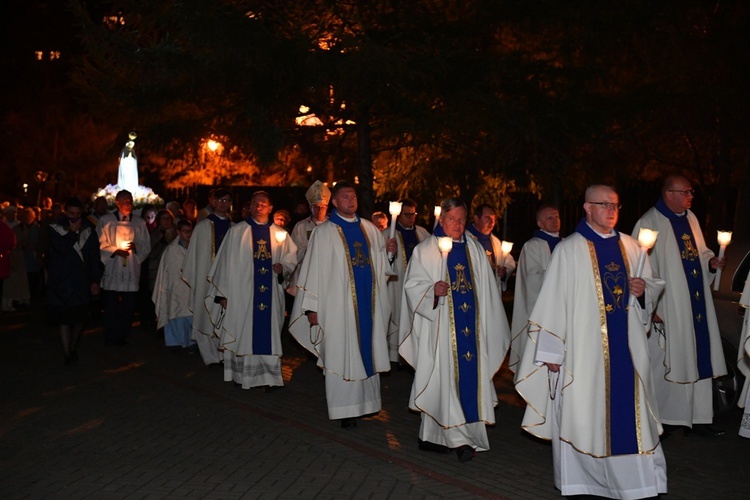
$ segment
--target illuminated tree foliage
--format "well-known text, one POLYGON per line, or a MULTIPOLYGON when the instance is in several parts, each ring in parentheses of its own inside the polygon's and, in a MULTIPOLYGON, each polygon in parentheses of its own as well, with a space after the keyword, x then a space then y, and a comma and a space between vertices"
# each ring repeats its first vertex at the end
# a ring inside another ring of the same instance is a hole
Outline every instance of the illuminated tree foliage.
POLYGON ((245 176, 255 179, 293 169, 286 182, 356 177, 363 189, 365 214, 377 197, 412 196, 430 207, 440 195, 459 194, 467 200, 484 198, 505 207, 516 191, 530 191, 557 202, 581 193, 586 184, 596 181, 623 184, 637 180, 653 180, 667 172, 682 172, 704 191, 712 206, 709 221, 730 223, 729 185, 745 186, 748 154, 744 139, 750 125, 745 117, 749 79, 742 57, 748 51, 748 7, 739 2, 629 0, 615 4, 591 0, 414 0, 157 0, 146 2, 125 0, 109 2, 96 14, 76 2, 86 53, 73 77, 80 95, 92 110, 127 129, 139 128, 146 146, 155 150, 166 143, 174 161, 187 151, 190 166, 203 137, 226 137, 228 151, 238 151, 256 170, 245 176), (300 105, 308 107, 318 126, 297 126, 300 105))

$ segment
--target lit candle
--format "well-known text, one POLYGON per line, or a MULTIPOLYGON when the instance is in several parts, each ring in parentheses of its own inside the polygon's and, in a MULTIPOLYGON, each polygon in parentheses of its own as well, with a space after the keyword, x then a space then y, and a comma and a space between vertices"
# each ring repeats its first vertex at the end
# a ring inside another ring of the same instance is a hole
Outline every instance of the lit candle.
MULTIPOLYGON (((731 243, 732 235, 732 231, 717 231, 717 240, 720 247, 718 258, 720 259, 724 258, 726 246, 731 243)), ((722 271, 722 268, 717 268, 715 277, 714 282, 714 291, 718 291, 719 289, 722 271)))
MULTIPOLYGON (((274 256, 273 263, 279 263, 282 259, 282 245, 286 239, 288 234, 286 231, 282 230, 274 232, 274 238, 277 243, 275 251, 273 252, 274 256)), ((283 285, 284 279, 283 272, 278 274, 277 279, 279 283, 283 285)))
MULTIPOLYGON (((658 232, 647 228, 640 228, 638 235, 638 242, 641 249, 634 276, 632 277, 640 278, 642 274, 648 252, 654 245, 658 235, 658 232)), ((632 293, 629 299, 630 305, 634 307, 637 303, 637 299, 632 293)))
POLYGON ((441 206, 434 206, 434 215, 435 217, 434 228, 437 226, 439 218, 441 214, 441 206))
MULTIPOLYGON (((389 204, 389 212, 391 216, 390 234, 389 239, 393 239, 395 237, 396 223, 396 218, 400 215, 402 207, 402 202, 391 201, 389 204)), ((388 260, 392 259, 394 253, 388 252, 388 260)))
MULTIPOLYGON (((130 241, 121 241, 120 244, 120 248, 123 250, 128 251, 129 249, 130 241)), ((127 266, 127 257, 123 257, 122 260, 123 264, 123 268, 127 266)))
POLYGON ((506 241, 502 241, 501 244, 501 261, 500 266, 504 266, 507 256, 511 251, 514 243, 506 241))
MULTIPOLYGON (((438 237, 438 246, 442 256, 441 263, 441 270, 440 277, 441 281, 447 279, 450 284, 450 277, 446 278, 447 270, 447 263, 448 255, 452 249, 453 241, 451 237, 438 237)), ((441 296, 439 300, 440 305, 445 303, 445 296, 441 296)))

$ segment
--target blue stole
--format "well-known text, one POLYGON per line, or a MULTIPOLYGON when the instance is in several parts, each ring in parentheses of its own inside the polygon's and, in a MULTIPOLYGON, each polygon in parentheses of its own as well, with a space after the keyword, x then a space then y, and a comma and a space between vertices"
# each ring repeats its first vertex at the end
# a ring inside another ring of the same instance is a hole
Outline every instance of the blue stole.
POLYGON ((548 245, 551 253, 554 250, 556 246, 562 239, 560 236, 556 237, 549 234, 539 229, 535 232, 533 236, 542 239, 547 242, 548 245))
POLYGON ((711 353, 708 326, 706 319, 706 306, 703 298, 704 287, 700 254, 686 215, 677 215, 668 208, 662 199, 658 201, 655 207, 660 213, 669 219, 676 239, 690 295, 696 348, 697 366, 700 379, 711 378, 713 374, 711 362, 711 353))
POLYGON ((636 401, 637 393, 635 370, 628 343, 628 309, 629 291, 628 272, 619 233, 609 238, 601 238, 583 219, 577 226, 576 231, 593 244, 592 260, 595 264, 594 273, 598 272, 601 289, 601 306, 606 314, 606 339, 602 338, 605 361, 605 371, 609 367, 609 372, 605 373, 607 390, 609 426, 610 454, 615 455, 638 454, 636 401))
POLYGON ((245 222, 250 225, 252 233, 254 274, 253 279, 253 313, 252 336, 252 352, 256 355, 272 355, 272 350, 272 292, 273 282, 272 259, 270 236, 270 221, 265 224, 258 224, 249 216, 245 222))
POLYGON ((344 221, 335 209, 330 216, 329 220, 339 227, 344 237, 350 275, 353 279, 354 291, 354 303, 357 320, 359 338, 360 352, 365 370, 368 377, 374 376, 373 345, 372 341, 373 329, 373 275, 370 257, 369 242, 363 230, 358 216, 355 222, 344 221))
POLYGON ((223 240, 231 226, 231 220, 228 218, 222 219, 216 215, 213 212, 206 217, 213 222, 214 236, 214 252, 217 253, 223 241, 223 240))
POLYGON ((493 270, 496 270, 496 264, 494 252, 492 244, 491 234, 486 235, 478 231, 475 226, 472 224, 467 226, 466 230, 475 236, 484 249, 493 270))
POLYGON ((416 233, 416 226, 412 226, 412 229, 407 229, 402 226, 397 222, 396 227, 397 230, 401 235, 406 256, 407 263, 410 259, 414 249, 419 242, 416 233))
MULTIPOLYGON (((479 422, 479 381, 478 336, 477 313, 474 286, 472 279, 472 269, 467 248, 466 235, 461 242, 454 241, 452 249, 448 256, 447 264, 450 281, 449 304, 452 309, 451 315, 453 319, 454 327, 452 334, 455 340, 455 350, 453 358, 458 370, 458 391, 466 423, 479 422)), ((434 230, 434 236, 439 237, 447 236, 439 223, 434 230)))

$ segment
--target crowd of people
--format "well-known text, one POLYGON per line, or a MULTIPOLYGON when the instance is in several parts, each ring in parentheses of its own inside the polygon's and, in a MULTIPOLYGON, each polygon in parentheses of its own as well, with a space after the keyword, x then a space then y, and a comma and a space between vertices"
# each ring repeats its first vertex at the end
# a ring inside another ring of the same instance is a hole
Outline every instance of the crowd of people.
MULTIPOLYGON (((498 399, 492 380, 506 358, 518 392, 527 403, 522 429, 552 443, 555 487, 564 495, 594 495, 616 498, 642 498, 667 493, 666 462, 660 441, 679 428, 698 436, 719 437, 725 432, 713 427, 711 379, 727 374, 710 286, 716 271, 727 264, 707 247, 692 208, 693 188, 685 177, 671 176, 664 180, 661 198, 634 226, 659 232, 647 259, 635 238, 616 230, 621 202, 615 189, 605 185, 591 185, 584 194, 584 216, 570 235, 562 236, 559 209, 541 204, 536 213, 537 230, 523 246, 517 263, 494 232, 498 214, 491 205, 468 206, 457 197, 444 200, 432 232, 416 224, 418 202, 405 198, 391 228, 385 214, 361 219, 355 186, 343 181, 330 188, 318 180, 305 192, 310 215, 292 225, 288 210, 275 211, 270 194, 257 190, 242 208, 242 219, 232 221, 232 192, 221 187, 211 191, 208 205, 199 211, 196 201, 170 202, 162 211, 148 205, 135 214, 132 195, 124 190, 117 193, 113 212, 102 197, 95 200, 88 215, 81 202, 73 198, 62 205, 47 203, 40 209, 6 206, 0 230, 0 273, 4 311, 27 304, 35 294, 45 292, 50 319, 59 326, 65 364, 75 364, 77 344, 90 311, 101 315, 105 345, 126 346, 136 309, 143 324, 162 330, 167 347, 198 353, 206 366, 223 366, 224 380, 248 389, 263 386, 268 393, 283 388, 281 332, 285 329, 315 358, 323 375, 329 418, 354 429, 361 417, 381 411, 380 373, 410 365, 414 375, 408 407, 422 416, 417 448, 426 452, 453 453, 463 463, 490 447, 485 425, 494 425, 498 399), (507 319, 501 298, 515 274, 512 321, 507 319)), ((748 351, 739 368, 750 371, 747 316, 741 344, 748 351)), ((740 435, 750 438, 750 413, 744 414, 740 435)), ((740 401, 750 408, 747 386, 740 401)), ((750 304, 750 289, 746 289, 741 303, 750 304)))

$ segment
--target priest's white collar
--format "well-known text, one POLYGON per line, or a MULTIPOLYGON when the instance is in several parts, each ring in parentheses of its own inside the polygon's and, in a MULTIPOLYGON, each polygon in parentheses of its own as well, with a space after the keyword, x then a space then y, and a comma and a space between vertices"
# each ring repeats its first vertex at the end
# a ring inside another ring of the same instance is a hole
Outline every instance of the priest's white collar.
POLYGON ((558 238, 560 233, 559 232, 553 233, 543 230, 539 230, 542 232, 550 236, 558 238))
POLYGON ((410 227, 408 227, 404 226, 397 221, 398 226, 406 230, 414 230, 415 228, 415 226, 413 225, 410 227))
POLYGON ((265 222, 260 222, 255 219, 251 217, 254 222, 259 225, 267 225, 271 222, 270 218, 265 222))
POLYGON ((610 233, 602 233, 594 229, 587 221, 586 223, 595 233, 603 238, 610 238, 616 236, 616 232, 613 228, 610 233))
POLYGON ((228 218, 228 216, 224 216, 217 214, 219 213, 213 212, 212 211, 213 215, 214 215, 222 220, 227 220, 228 218))
POLYGON ((338 216, 345 221, 350 222, 356 222, 358 221, 358 217, 355 212, 354 217, 350 218, 345 217, 340 213, 338 213, 338 216))

